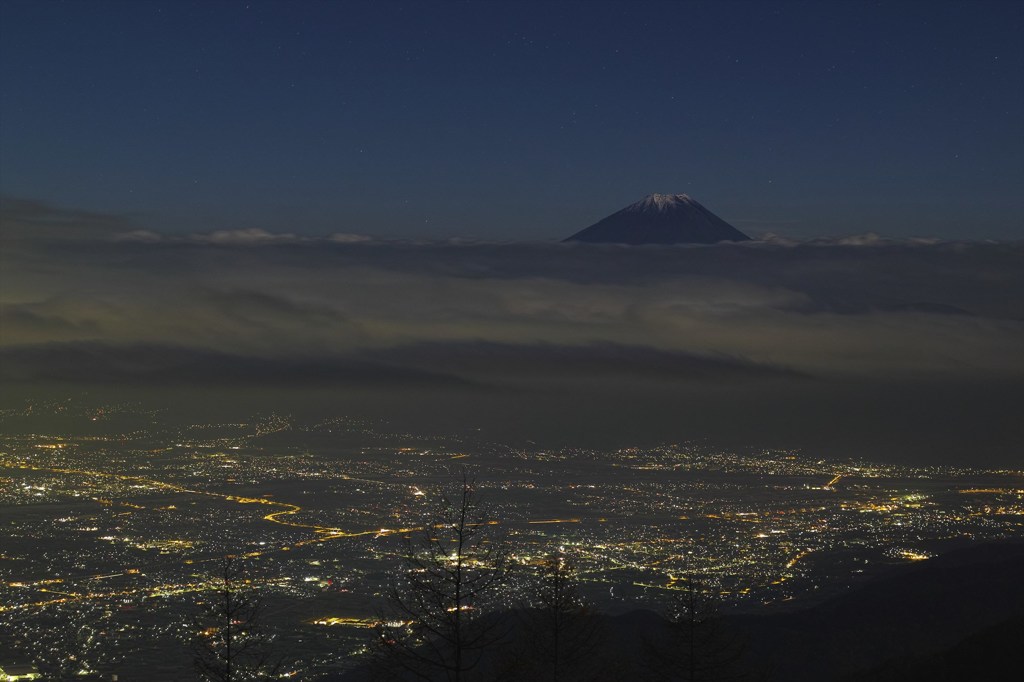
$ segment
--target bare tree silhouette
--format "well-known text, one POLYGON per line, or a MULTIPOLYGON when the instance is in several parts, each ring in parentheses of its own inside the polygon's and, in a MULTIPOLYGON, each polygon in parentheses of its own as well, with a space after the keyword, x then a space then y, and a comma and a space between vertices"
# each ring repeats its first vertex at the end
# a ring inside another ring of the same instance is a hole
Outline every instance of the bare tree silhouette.
POLYGON ((749 678, 742 665, 745 649, 743 642, 724 627, 719 616, 719 603, 715 592, 691 575, 681 579, 682 588, 669 607, 665 628, 646 643, 646 666, 654 680, 661 682, 738 682, 749 678))
POLYGON ((595 678, 599 651, 605 637, 601 622, 581 597, 571 562, 561 553, 546 558, 540 567, 540 572, 532 592, 532 603, 520 612, 525 635, 522 639, 524 646, 517 657, 520 676, 527 675, 529 679, 563 682, 595 678))
POLYGON ((400 570, 389 591, 389 599, 378 630, 379 644, 375 668, 377 676, 403 679, 467 681, 477 672, 484 650, 501 640, 506 632, 499 619, 482 618, 507 578, 508 564, 504 546, 494 540, 495 522, 487 508, 480 503, 474 479, 464 470, 456 484, 443 492, 422 527, 409 536, 400 570))
POLYGON ((209 594, 210 598, 200 605, 202 610, 195 624, 196 632, 192 645, 194 666, 200 680, 207 682, 244 682, 268 678, 276 674, 281 666, 281 659, 272 654, 271 638, 262 624, 262 603, 253 593, 244 577, 244 565, 234 556, 226 556, 220 561, 216 587, 209 594))

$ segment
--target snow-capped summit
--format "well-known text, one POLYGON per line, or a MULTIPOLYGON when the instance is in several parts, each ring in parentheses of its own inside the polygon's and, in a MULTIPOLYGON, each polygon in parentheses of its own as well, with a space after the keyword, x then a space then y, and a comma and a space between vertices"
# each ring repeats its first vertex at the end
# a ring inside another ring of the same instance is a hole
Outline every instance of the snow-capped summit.
POLYGON ((749 237, 727 223, 686 194, 664 194, 654 193, 583 230, 569 237, 566 241, 579 241, 595 243, 646 244, 711 244, 723 241, 747 241, 749 237))
POLYGON ((628 207, 638 211, 652 211, 663 212, 674 208, 681 204, 686 204, 695 203, 689 195, 685 194, 665 194, 655 193, 649 195, 640 201, 628 207))

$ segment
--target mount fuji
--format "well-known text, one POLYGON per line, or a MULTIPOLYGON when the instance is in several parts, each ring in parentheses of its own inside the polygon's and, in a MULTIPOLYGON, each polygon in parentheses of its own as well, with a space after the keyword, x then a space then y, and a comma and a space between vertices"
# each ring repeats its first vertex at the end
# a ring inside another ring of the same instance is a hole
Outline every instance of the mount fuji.
POLYGON ((565 242, 615 243, 631 245, 652 244, 712 244, 723 241, 746 241, 750 238, 711 212, 686 194, 659 194, 655 193, 568 237, 565 242))

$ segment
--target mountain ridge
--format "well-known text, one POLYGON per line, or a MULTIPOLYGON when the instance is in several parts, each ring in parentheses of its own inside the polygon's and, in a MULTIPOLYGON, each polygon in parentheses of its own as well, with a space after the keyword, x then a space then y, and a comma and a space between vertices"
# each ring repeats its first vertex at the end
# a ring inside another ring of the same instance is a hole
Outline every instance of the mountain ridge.
POLYGON ((747 241, 751 238, 717 216, 687 194, 667 194, 653 193, 567 238, 565 242, 613 243, 632 245, 655 244, 712 244, 724 241, 747 241))

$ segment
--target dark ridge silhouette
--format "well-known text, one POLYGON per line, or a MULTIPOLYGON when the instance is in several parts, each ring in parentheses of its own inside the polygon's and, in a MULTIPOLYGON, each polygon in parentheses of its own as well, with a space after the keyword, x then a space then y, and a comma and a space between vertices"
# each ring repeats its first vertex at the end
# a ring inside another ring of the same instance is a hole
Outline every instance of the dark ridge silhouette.
POLYGON ((1024 615, 1001 622, 966 638, 953 647, 932 655, 890 660, 866 672, 859 672, 846 678, 841 682, 860 682, 866 680, 873 682, 961 682, 965 680, 1013 680, 1018 678, 1024 670, 1024 653, 1019 646, 1024 640, 1024 615))
MULTIPOLYGON (((745 633, 754 656, 769 663, 773 679, 800 682, 844 681, 856 673, 877 668, 889 661, 931 656, 1002 622, 1024 615, 1024 543, 1012 542, 958 550, 915 565, 900 567, 844 594, 807 609, 789 613, 737 616, 729 619, 736 629, 745 633)), ((1009 656, 1019 656, 1016 650, 1006 650, 992 662, 996 667, 1009 656)), ((850 679, 875 679, 867 675, 850 679)))
POLYGON ((712 244, 724 241, 746 241, 750 238, 717 216, 686 194, 651 194, 643 199, 613 214, 564 240, 568 242, 611 243, 632 245, 655 244, 712 244))
POLYGON ((969 311, 959 307, 947 304, 924 302, 909 302, 911 303, 893 304, 881 307, 883 311, 890 312, 912 312, 941 315, 953 315, 974 317, 975 315, 969 311))
MULTIPOLYGON (((1024 663, 1024 652, 1019 645, 1024 625, 1024 543, 1012 542, 957 550, 916 565, 899 567, 840 596, 798 611, 752 615, 722 615, 721 625, 731 636, 743 639, 746 650, 731 679, 788 682, 921 681, 1014 679, 1024 663)), ((650 643, 663 634, 669 622, 661 615, 644 609, 615 616, 598 613, 589 616, 602 636, 600 649, 592 655, 599 671, 591 680, 655 680, 664 678, 652 667, 650 643)), ((530 639, 522 624, 531 622, 530 614, 509 611, 487 615, 485 619, 501 623, 508 637, 487 650, 479 668, 480 679, 517 679, 501 675, 510 654, 522 656, 521 643, 530 639)), ((371 680, 369 668, 359 667, 344 674, 320 679, 346 682, 371 680)))
MULTIPOLYGON (((645 641, 666 626, 667 622, 661 615, 649 610, 638 610, 615 616, 595 612, 586 616, 595 633, 599 633, 600 648, 588 653, 591 666, 582 676, 564 675, 565 681, 585 679, 591 682, 619 682, 623 680, 643 680, 645 671, 643 661, 645 641)), ((525 646, 530 644, 533 637, 530 624, 535 622, 539 613, 539 609, 520 609, 489 614, 481 618, 481 624, 489 629, 506 633, 504 639, 488 648, 475 670, 463 679, 502 682, 521 682, 526 679, 545 679, 545 675, 538 676, 534 670, 524 674, 521 663, 531 668, 542 660, 532 658, 525 646)), ((317 678, 318 682, 375 682, 386 679, 395 681, 432 679, 443 680, 451 679, 442 673, 432 677, 423 677, 407 671, 383 675, 369 662, 346 671, 326 674, 317 678)))

